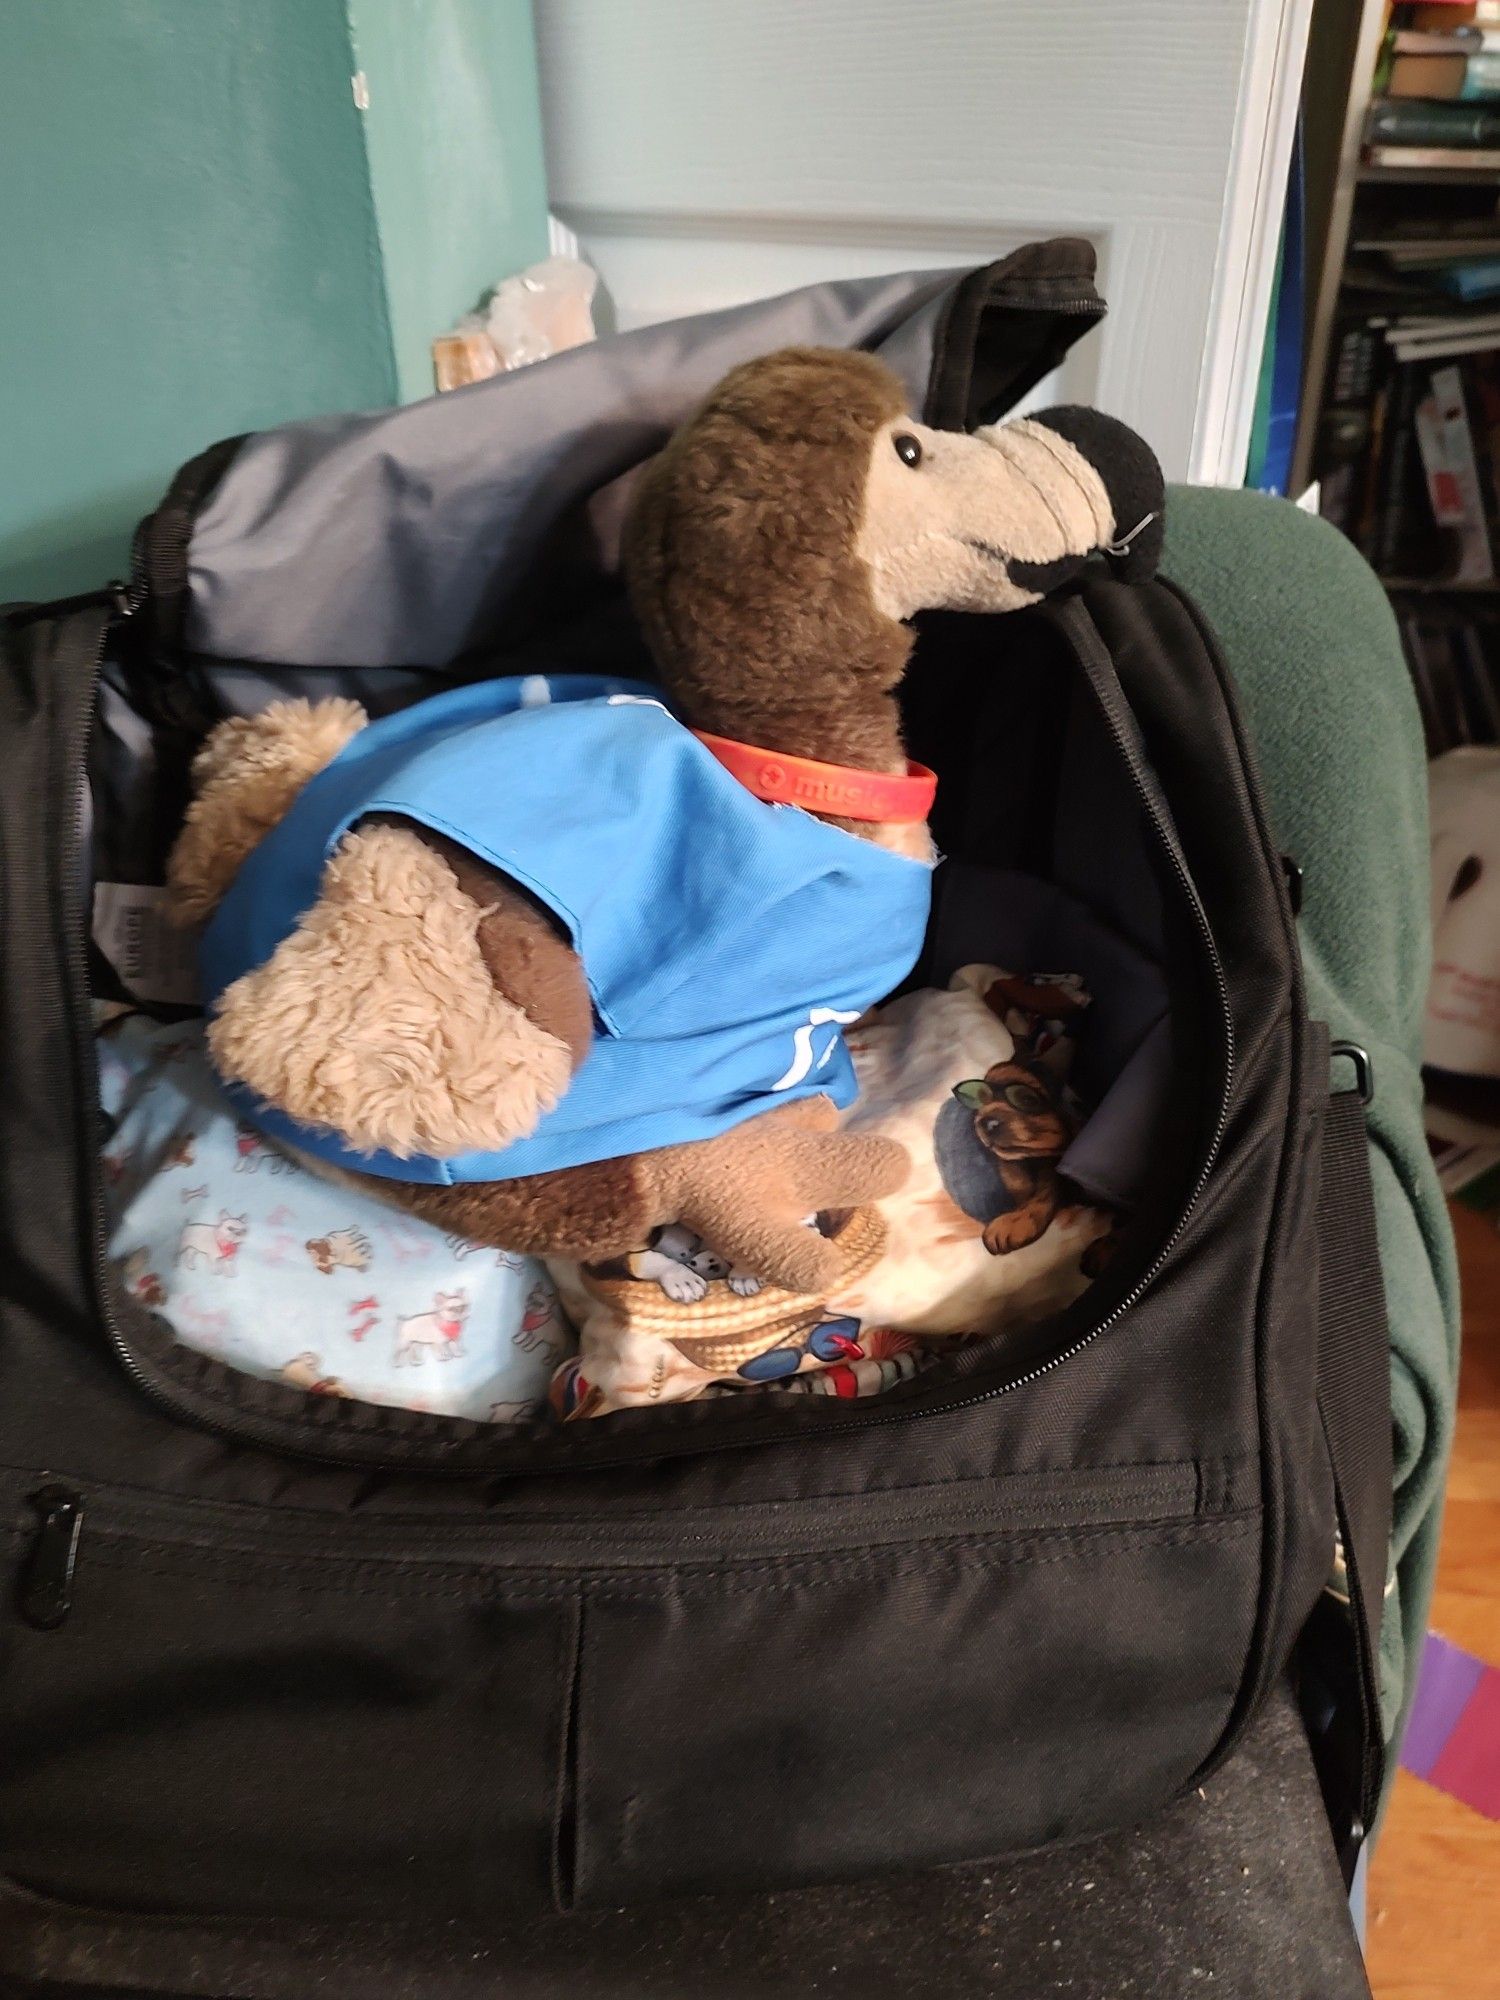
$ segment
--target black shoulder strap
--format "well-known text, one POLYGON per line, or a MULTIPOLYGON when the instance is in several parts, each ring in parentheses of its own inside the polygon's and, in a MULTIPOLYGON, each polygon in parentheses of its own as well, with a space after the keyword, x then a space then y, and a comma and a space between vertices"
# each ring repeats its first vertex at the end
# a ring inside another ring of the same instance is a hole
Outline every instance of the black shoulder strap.
POLYGON ((1379 1702, 1379 1646, 1392 1518, 1392 1466, 1389 1387, 1389 1336, 1373 1202, 1362 1089, 1337 1092, 1330 1099, 1324 1127, 1318 1216, 1320 1249, 1318 1364, 1320 1416, 1333 1473, 1347 1594, 1342 1655, 1349 1666, 1340 1674, 1325 1650, 1321 1665, 1341 1715, 1335 1722, 1343 1799, 1335 1830, 1349 1874, 1379 1800, 1385 1760, 1379 1702))

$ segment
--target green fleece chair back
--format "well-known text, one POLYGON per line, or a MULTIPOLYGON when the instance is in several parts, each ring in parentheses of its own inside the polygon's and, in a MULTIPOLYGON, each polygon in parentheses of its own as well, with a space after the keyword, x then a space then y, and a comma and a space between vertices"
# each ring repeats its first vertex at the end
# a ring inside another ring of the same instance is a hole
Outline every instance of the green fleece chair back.
POLYGON ((1415 697, 1387 598, 1365 562, 1336 530, 1283 501, 1241 492, 1177 487, 1169 496, 1164 572, 1192 594, 1219 635, 1243 696, 1279 841, 1304 872, 1301 937, 1311 1013, 1373 1056, 1374 1084, 1369 1130, 1380 1245, 1391 1332, 1395 1480, 1391 1594, 1383 1626, 1382 1701, 1388 1738, 1396 1738, 1409 1708, 1431 1596, 1456 1394, 1458 1305, 1454 1243, 1423 1133, 1420 1072, 1422 1019, 1430 959, 1426 759, 1415 697))

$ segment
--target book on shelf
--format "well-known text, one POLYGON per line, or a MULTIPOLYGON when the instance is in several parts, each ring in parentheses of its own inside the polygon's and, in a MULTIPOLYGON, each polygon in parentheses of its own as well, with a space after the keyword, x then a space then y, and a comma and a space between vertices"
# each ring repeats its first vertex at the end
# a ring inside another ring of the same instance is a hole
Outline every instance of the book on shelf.
POLYGON ((1467 151, 1500 148, 1500 106, 1413 98, 1379 100, 1371 105, 1366 122, 1366 139, 1372 147, 1434 148, 1467 151))
POLYGON ((1406 315, 1384 326, 1384 337, 1399 362, 1439 361, 1457 355, 1486 353, 1500 343, 1500 313, 1483 317, 1459 316, 1441 319, 1406 315))
POLYGON ((1469 302, 1490 298, 1500 292, 1500 254, 1485 257, 1457 259, 1433 268, 1433 282, 1462 302, 1469 302))
POLYGON ((1321 512, 1354 541, 1381 575, 1417 587, 1500 591, 1496 556, 1500 482, 1500 315, 1483 338, 1483 350, 1458 356, 1403 350, 1391 337, 1398 324, 1378 315, 1344 324, 1336 338, 1325 407, 1319 429, 1316 472, 1322 484, 1321 512))
POLYGON ((1500 147, 1470 147, 1372 144, 1367 147, 1366 158, 1371 166, 1412 171, 1436 172, 1461 170, 1465 172, 1500 171, 1500 147))
POLYGON ((1395 12, 1397 29, 1433 30, 1448 30, 1466 25, 1481 26, 1500 25, 1500 0, 1399 0, 1395 12))
POLYGON ((1378 258, 1395 273, 1419 276, 1428 271, 1436 273, 1449 266, 1475 260, 1500 258, 1500 229, 1471 223, 1468 234, 1443 237, 1421 236, 1358 237, 1350 247, 1355 256, 1378 258))
POLYGON ((1384 94, 1391 99, 1423 99, 1470 102, 1500 97, 1500 52, 1477 47, 1470 53, 1395 53, 1383 83, 1384 94))
POLYGON ((1438 552, 1433 544, 1427 516, 1421 505, 1423 479, 1416 420, 1418 407, 1427 388, 1426 376, 1414 364, 1398 367, 1390 392, 1384 421, 1382 461, 1377 470, 1378 486, 1370 519, 1369 557, 1378 572, 1385 574, 1429 571, 1438 552))
POLYGON ((1452 581, 1493 581, 1495 572, 1488 531, 1487 514, 1463 377, 1459 367, 1450 363, 1431 371, 1428 392, 1415 404, 1414 427, 1435 525, 1452 532, 1457 552, 1452 581))
MULTIPOLYGON (((1397 29, 1391 34, 1386 53, 1393 63, 1406 58, 1436 61, 1454 59, 1462 61, 1483 48, 1482 32, 1473 25, 1463 25, 1450 29, 1397 29)), ((1389 92, 1391 70, 1377 72, 1377 82, 1389 92)), ((1448 91, 1431 93, 1446 96, 1448 91)))
POLYGON ((1346 328, 1336 348, 1329 403, 1335 406, 1360 406, 1366 404, 1378 380, 1381 342, 1378 329, 1369 322, 1356 322, 1346 328))
POLYGON ((1360 531, 1370 479, 1369 468, 1377 453, 1376 437, 1382 414, 1392 359, 1379 331, 1366 321, 1353 320, 1335 328, 1327 394, 1320 418, 1317 441, 1317 476, 1320 487, 1320 512, 1358 545, 1365 546, 1360 531))
POLYGON ((1500 742, 1500 592, 1473 591, 1443 595, 1415 596, 1398 582, 1391 587, 1401 642, 1412 677, 1429 758, 1466 744, 1500 742))
POLYGON ((1471 615, 1456 626, 1454 634, 1455 667, 1462 680, 1462 726, 1468 741, 1500 743, 1500 678, 1496 674, 1494 657, 1486 649, 1480 628, 1471 615))
POLYGON ((1421 262, 1381 259, 1349 261, 1344 274, 1344 290, 1349 300, 1360 299, 1370 314, 1408 315, 1424 313, 1440 323, 1422 330, 1447 332, 1467 329, 1471 313, 1493 305, 1495 294, 1500 291, 1500 252, 1499 248, 1486 257, 1452 258, 1421 262))

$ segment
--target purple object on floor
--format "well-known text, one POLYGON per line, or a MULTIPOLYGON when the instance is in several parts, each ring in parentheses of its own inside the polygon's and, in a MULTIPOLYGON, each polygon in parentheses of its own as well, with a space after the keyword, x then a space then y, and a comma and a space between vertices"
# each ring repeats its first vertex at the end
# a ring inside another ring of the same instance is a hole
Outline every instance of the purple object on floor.
POLYGON ((1437 1634, 1427 1634, 1414 1703, 1401 1756, 1402 1766, 1420 1778, 1429 1778, 1486 1670, 1485 1664, 1437 1634))

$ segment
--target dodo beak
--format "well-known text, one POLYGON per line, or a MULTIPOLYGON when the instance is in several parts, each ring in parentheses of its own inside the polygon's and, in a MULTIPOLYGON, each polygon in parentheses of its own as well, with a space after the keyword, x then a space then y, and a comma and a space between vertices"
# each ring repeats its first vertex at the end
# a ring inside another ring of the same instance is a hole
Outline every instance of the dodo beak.
POLYGON ((1104 492, 1105 525, 1085 554, 1108 555, 1122 581, 1140 581, 1153 574, 1160 558, 1163 539, 1164 485, 1162 470, 1149 446, 1129 425, 1086 406, 1059 406, 1013 422, 984 427, 972 434, 1012 457, 1018 469, 1047 491, 1055 491, 1060 478, 1087 490, 1097 511, 1097 490, 1104 492))
POLYGON ((1001 612, 1034 603, 1098 554, 1105 554, 1128 581, 1150 575, 1160 553, 1163 487, 1161 471, 1150 449, 1123 423, 1090 409, 1063 407, 965 434, 937 431, 900 419, 884 427, 874 440, 857 552, 867 565, 878 609, 901 620, 924 608, 1001 612))

